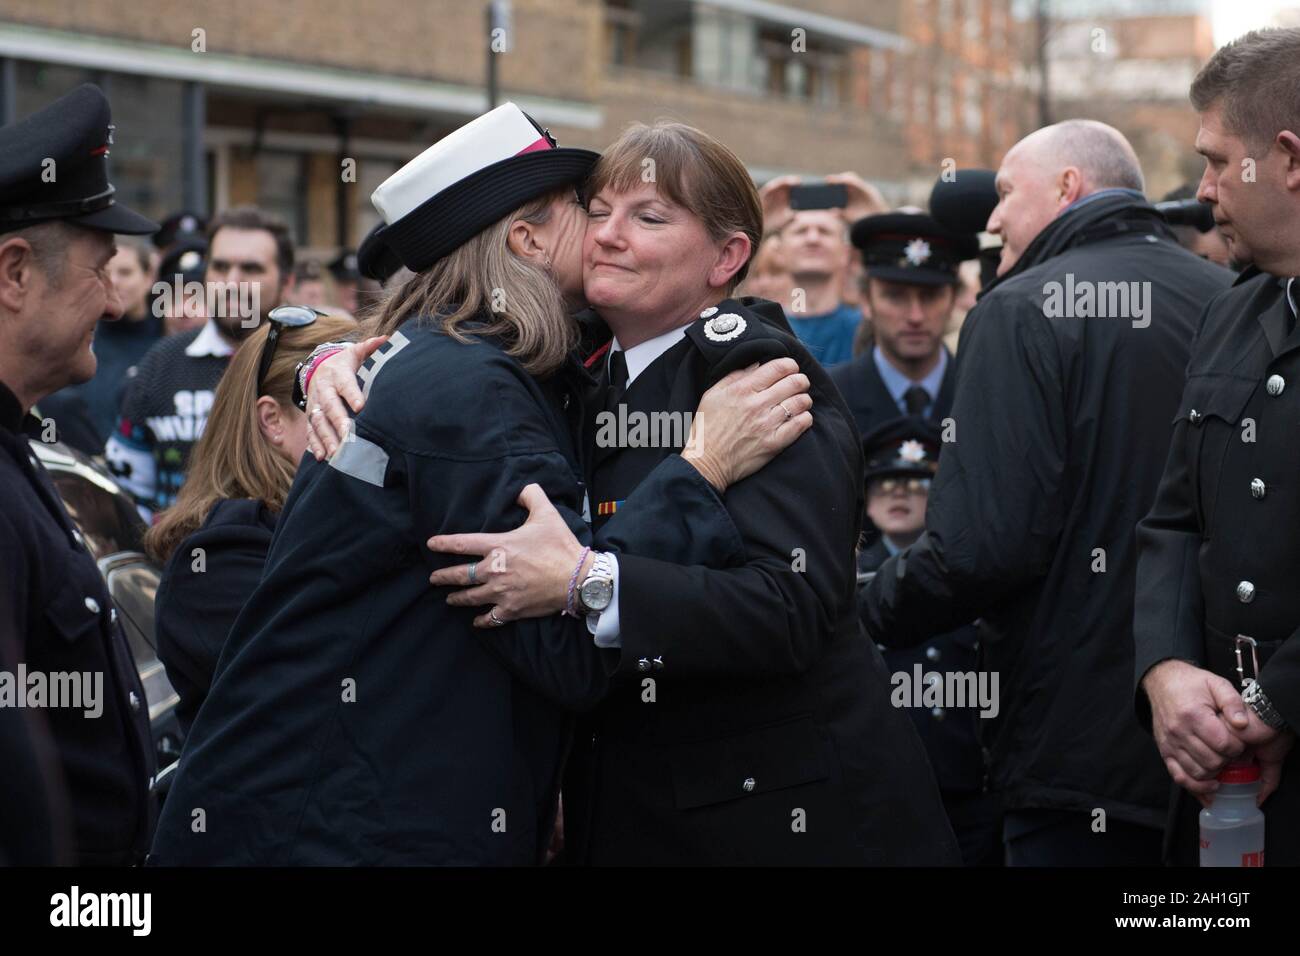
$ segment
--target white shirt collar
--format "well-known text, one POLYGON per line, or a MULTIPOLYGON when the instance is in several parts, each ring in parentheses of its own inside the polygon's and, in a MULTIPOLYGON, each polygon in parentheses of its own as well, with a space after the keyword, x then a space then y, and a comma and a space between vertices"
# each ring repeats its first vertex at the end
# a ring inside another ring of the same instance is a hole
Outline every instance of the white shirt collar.
POLYGON ((221 336, 214 319, 209 318, 197 336, 185 349, 185 354, 190 357, 228 357, 234 354, 236 348, 221 336))
POLYGON ((1296 277, 1292 277, 1288 281, 1286 290, 1287 294, 1288 302, 1294 315, 1300 318, 1300 302, 1293 293, 1293 287, 1296 281, 1296 277))
POLYGON ((686 330, 690 323, 684 325, 639 344, 624 351, 616 338, 611 341, 610 353, 623 350, 628 373, 627 385, 630 386, 639 374, 652 364, 655 360, 685 337, 686 330))

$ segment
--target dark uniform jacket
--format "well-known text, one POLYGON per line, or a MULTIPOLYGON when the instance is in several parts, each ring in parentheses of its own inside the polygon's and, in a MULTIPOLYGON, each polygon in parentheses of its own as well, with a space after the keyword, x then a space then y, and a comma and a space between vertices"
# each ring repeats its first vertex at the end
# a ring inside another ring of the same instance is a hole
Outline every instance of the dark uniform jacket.
MULTIPOLYGON (((881 377, 873 356, 873 350, 869 348, 850 362, 829 369, 830 378, 839 390, 855 420, 859 433, 864 438, 882 424, 902 414, 881 377)), ((950 414, 955 385, 955 360, 950 354, 938 395, 934 398, 929 419, 939 423, 950 414)))
POLYGON ((227 499, 215 503, 202 526, 180 543, 164 568, 155 603, 155 629, 159 659, 165 664, 169 680, 181 699, 175 711, 183 731, 187 732, 206 696, 224 643, 233 623, 261 579, 277 518, 260 501, 249 499, 227 499))
MULTIPOLYGON (((921 738, 942 791, 978 792, 985 786, 985 762, 977 734, 980 707, 973 704, 966 708, 906 708, 921 738)), ((978 632, 974 624, 967 624, 950 631, 936 635, 918 644, 901 648, 879 647, 890 674, 904 673, 911 677, 918 664, 923 674, 952 672, 969 673, 976 671, 978 664, 978 632)), ((890 555, 882 539, 859 552, 858 572, 874 572, 890 555)))
POLYGON ((989 743, 993 786, 1003 792, 1007 809, 1103 810, 1117 819, 1157 827, 1164 822, 1169 780, 1153 744, 1132 718, 1132 614, 1136 566, 1135 527, 1154 499, 1197 317, 1205 303, 1228 284, 1231 274, 1178 248, 1149 204, 1126 196, 1102 196, 1057 218, 1032 242, 1014 269, 985 291, 963 327, 954 406, 955 439, 946 446, 930 493, 924 536, 883 565, 867 591, 866 623, 872 635, 889 635, 890 642, 914 641, 981 617, 983 668, 1000 673, 1001 707, 997 720, 981 722, 989 743), (1149 296, 1130 286, 1129 311, 1107 304, 1107 317, 1082 317, 1080 289, 1111 283, 1148 282, 1149 296), (1050 303, 1049 296, 1072 288, 1073 316, 1050 303), (1143 295, 1150 309, 1144 320, 1135 305, 1143 295))
MULTIPOLYGON (((527 516, 515 501, 525 485, 538 482, 579 538, 587 541, 581 473, 571 440, 589 378, 577 363, 544 382, 532 378, 494 342, 457 343, 424 319, 406 322, 361 373, 368 399, 351 436, 327 464, 305 458, 282 513, 261 582, 227 638, 211 688, 190 732, 160 823, 152 859, 159 864, 532 864, 541 860, 555 818, 560 772, 570 740, 572 712, 593 705, 604 691, 605 676, 585 624, 560 615, 481 631, 470 626, 477 609, 451 607, 427 579, 431 570, 463 560, 427 550, 431 534, 509 531, 527 516), (196 830, 195 808, 203 809, 206 830, 196 830)), ((664 532, 690 520, 702 538, 731 539, 736 531, 708 483, 678 456, 658 473, 645 506, 628 510, 649 532, 628 535, 651 554, 676 540, 664 532)))
MULTIPOLYGON (((618 554, 621 651, 610 651, 613 679, 606 701, 581 725, 564 791, 566 850, 574 862, 600 864, 929 864, 958 862, 957 848, 922 747, 908 718, 890 705, 887 671, 876 647, 864 638, 856 616, 854 551, 863 512, 863 462, 857 429, 826 373, 789 331, 777 305, 726 300, 704 316, 736 316, 717 342, 705 317, 686 328, 685 338, 641 372, 622 398, 631 413, 693 413, 706 389, 729 371, 780 356, 793 356, 812 383, 815 425, 763 469, 727 489, 724 503, 738 531, 725 563, 658 561, 604 526, 600 506, 595 513, 597 536, 618 554)), ((632 513, 654 467, 677 449, 658 447, 596 447, 588 430, 589 482, 593 503, 618 503, 614 518, 632 513)))
POLYGON ((44 707, 41 714, 55 744, 71 810, 75 859, 81 865, 124 865, 142 861, 150 837, 149 786, 154 767, 147 703, 130 650, 102 576, 44 470, 28 447, 28 434, 40 435, 39 421, 24 419, 16 397, 0 383, 0 617, 0 633, 16 636, 16 657, 29 676, 40 672, 52 690, 56 675, 102 675, 101 714, 91 718, 84 713, 94 708, 44 707))
MULTIPOLYGON (((1152 714, 1139 682, 1151 666, 1170 657, 1194 662, 1240 686, 1234 638, 1243 634, 1258 641, 1259 683, 1292 730, 1300 727, 1300 534, 1300 448, 1295 427, 1300 418, 1300 332, 1289 331, 1284 281, 1251 269, 1207 307, 1173 422, 1173 438, 1158 497, 1138 532, 1139 563, 1135 624, 1138 717, 1149 727, 1152 714)), ((1300 761, 1294 748, 1284 765, 1281 786, 1264 807, 1267 864, 1300 864, 1300 761)), ((1201 805, 1178 790, 1180 811, 1170 856, 1180 863, 1196 859, 1195 816, 1201 805)), ((1249 647, 1242 647, 1244 677, 1255 677, 1249 647)))

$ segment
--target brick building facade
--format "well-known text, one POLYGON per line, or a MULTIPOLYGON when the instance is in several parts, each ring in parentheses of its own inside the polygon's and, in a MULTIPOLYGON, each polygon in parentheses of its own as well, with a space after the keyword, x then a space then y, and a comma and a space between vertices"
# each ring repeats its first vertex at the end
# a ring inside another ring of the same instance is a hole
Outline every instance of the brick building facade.
POLYGON ((630 121, 673 117, 705 128, 735 148, 760 181, 779 172, 819 175, 851 169, 878 183, 894 201, 928 190, 945 156, 963 165, 992 165, 1026 127, 1011 0, 802 0, 796 5, 758 0, 513 0, 501 53, 491 53, 486 0, 227 0, 220 4, 182 0, 0 0, 0 119, 28 114, 83 80, 99 81, 108 90, 121 136, 113 152, 114 175, 125 200, 159 217, 184 206, 206 212, 240 202, 258 202, 287 216, 301 245, 321 256, 356 242, 376 219, 368 194, 407 158, 485 109, 488 57, 496 56, 501 97, 518 102, 567 145, 602 148, 630 121))

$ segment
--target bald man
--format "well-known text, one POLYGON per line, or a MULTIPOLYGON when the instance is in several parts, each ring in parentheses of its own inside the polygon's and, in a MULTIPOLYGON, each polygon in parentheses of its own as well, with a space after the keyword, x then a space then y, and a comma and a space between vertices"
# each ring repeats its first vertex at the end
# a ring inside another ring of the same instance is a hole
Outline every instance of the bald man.
POLYGON ((986 227, 1004 239, 998 275, 969 314, 962 330, 950 431, 930 495, 924 535, 882 566, 863 598, 863 616, 873 640, 908 647, 978 617, 983 623, 980 685, 999 688, 999 707, 980 723, 991 761, 991 781, 1007 809, 1003 836, 1010 865, 1157 865, 1170 785, 1154 744, 1135 720, 1132 703, 1135 527, 1155 498, 1201 306, 1230 283, 1231 273, 1182 249, 1142 192, 1143 171, 1123 135, 1099 122, 1072 120, 1036 131, 1008 151, 996 178, 1000 200, 986 227))

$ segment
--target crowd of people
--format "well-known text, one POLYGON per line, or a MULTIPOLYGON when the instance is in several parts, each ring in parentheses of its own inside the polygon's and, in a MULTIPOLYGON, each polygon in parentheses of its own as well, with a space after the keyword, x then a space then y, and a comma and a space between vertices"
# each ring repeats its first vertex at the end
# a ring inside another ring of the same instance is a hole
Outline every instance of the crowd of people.
POLYGON ((0 134, 0 665, 39 671, 104 671, 114 702, 104 722, 1 711, 5 754, 30 784, 6 796, 3 860, 123 864, 563 864, 1138 865, 1195 863, 1197 815, 1229 766, 1259 773, 1269 865, 1300 863, 1300 787, 1292 745, 1300 711, 1300 604, 1288 582, 1300 559, 1287 531, 1300 510, 1290 404, 1300 400, 1300 288, 1300 29, 1252 32, 1217 51, 1190 88, 1205 176, 1165 199, 1210 206, 1214 228, 1172 225, 1147 197, 1141 162, 1121 132, 1094 120, 1068 120, 1029 133, 990 172, 978 233, 932 208, 893 208, 857 173, 754 183, 737 154, 704 131, 681 123, 633 124, 601 153, 566 147, 510 102, 433 143, 372 193, 381 224, 331 262, 301 261, 285 223, 255 206, 152 222, 114 202, 99 147, 111 120, 104 94, 88 85, 0 134), (153 759, 142 691, 104 582, 26 441, 45 420, 60 440, 102 459, 149 523, 144 546, 163 572, 155 606, 156 646, 179 700, 185 744, 165 795, 150 792, 153 759), (41 156, 64 163, 57 194, 39 179, 41 156))

